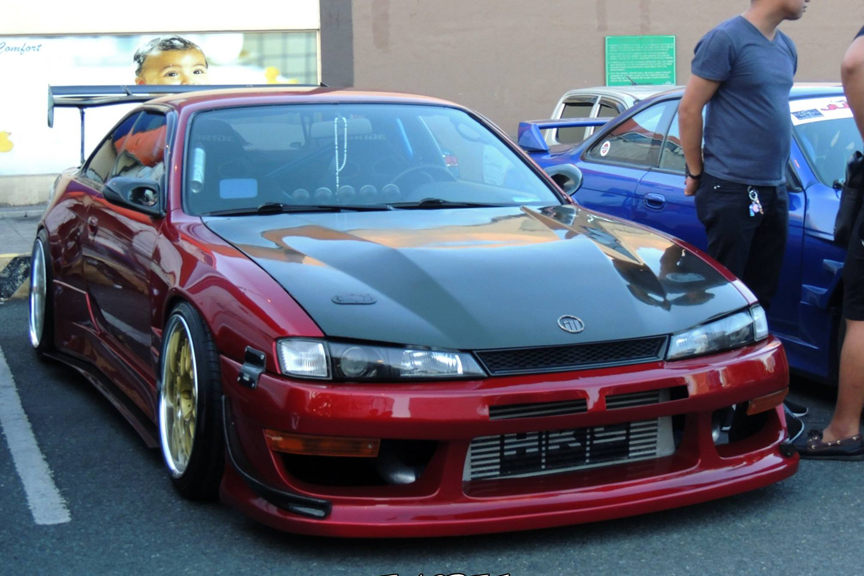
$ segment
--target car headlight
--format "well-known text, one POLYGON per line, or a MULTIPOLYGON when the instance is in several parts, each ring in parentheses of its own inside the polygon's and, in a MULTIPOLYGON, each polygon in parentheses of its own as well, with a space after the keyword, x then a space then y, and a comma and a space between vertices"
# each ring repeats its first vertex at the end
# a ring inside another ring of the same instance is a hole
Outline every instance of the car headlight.
POLYGON ((468 378, 486 377, 485 372, 471 355, 463 352, 339 343, 292 338, 277 341, 277 349, 280 368, 283 374, 303 378, 325 379, 339 381, 380 381, 468 378))
POLYGON ((750 344, 767 338, 768 334, 767 318, 764 309, 757 304, 748 310, 736 313, 698 327, 672 335, 666 360, 674 360, 707 354, 750 344))

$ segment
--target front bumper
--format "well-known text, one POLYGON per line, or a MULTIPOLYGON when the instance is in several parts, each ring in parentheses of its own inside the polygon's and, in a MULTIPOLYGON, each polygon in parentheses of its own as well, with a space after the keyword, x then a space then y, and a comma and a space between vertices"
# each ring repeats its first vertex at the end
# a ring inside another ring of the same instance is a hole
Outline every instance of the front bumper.
POLYGON ((644 513, 701 502, 759 488, 791 476, 797 471, 798 456, 784 457, 779 448, 786 435, 782 405, 769 411, 760 429, 749 437, 718 449, 712 438, 712 417, 715 411, 787 388, 788 368, 782 346, 772 338, 756 345, 699 359, 556 374, 441 383, 345 385, 301 382, 264 374, 254 390, 237 385, 238 364, 222 357, 223 384, 231 417, 233 455, 226 466, 221 492, 223 500, 261 522, 278 529, 309 534, 354 537, 417 537, 510 531, 595 521, 644 513), (660 458, 541 476, 465 481, 465 462, 472 439, 483 436, 576 429, 655 419, 673 415, 682 423, 674 454, 660 458), (263 435, 265 429, 308 435, 435 441, 438 445, 421 476, 412 484, 359 486, 316 484, 299 480, 286 469, 280 455, 270 450, 263 435), (490 421, 489 406, 562 402, 585 398, 588 410, 578 414, 490 421), (688 397, 641 407, 607 410, 604 399, 611 395, 666 388, 686 388, 688 397), (279 493, 297 498, 279 499, 279 493))

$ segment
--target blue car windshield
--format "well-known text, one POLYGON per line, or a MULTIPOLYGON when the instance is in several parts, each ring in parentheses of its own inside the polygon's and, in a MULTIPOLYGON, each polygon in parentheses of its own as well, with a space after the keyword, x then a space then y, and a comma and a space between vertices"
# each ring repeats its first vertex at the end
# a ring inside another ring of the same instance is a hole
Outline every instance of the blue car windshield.
POLYGON ((488 205, 497 206, 543 205, 562 204, 561 198, 525 162, 486 126, 461 110, 440 106, 376 104, 302 104, 278 106, 260 106, 209 111, 194 116, 187 142, 184 182, 184 210, 195 215, 252 210, 270 204, 287 208, 352 206, 387 209, 414 206, 488 205))
POLYGON ((862 150, 862 139, 844 97, 836 97, 832 99, 822 98, 791 102, 793 129, 798 144, 819 181, 828 186, 839 187, 845 177, 847 160, 855 150, 862 150))

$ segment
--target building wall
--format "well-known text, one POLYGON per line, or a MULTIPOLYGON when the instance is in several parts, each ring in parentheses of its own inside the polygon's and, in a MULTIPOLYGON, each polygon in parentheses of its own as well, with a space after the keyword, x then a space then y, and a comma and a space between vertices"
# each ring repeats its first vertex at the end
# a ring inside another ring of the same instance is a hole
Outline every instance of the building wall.
MULTIPOLYGON (((676 35, 678 84, 686 84, 693 49, 701 36, 717 23, 742 12, 750 3, 744 0, 495 0, 352 0, 354 86, 366 89, 376 88, 412 92, 446 98, 480 111, 513 135, 520 120, 548 117, 561 94, 570 89, 605 84, 604 49, 606 35, 676 35)), ((798 81, 839 81, 839 62, 851 39, 864 23, 864 3, 857 0, 812 0, 802 21, 784 23, 780 28, 794 39, 799 49, 798 81)))

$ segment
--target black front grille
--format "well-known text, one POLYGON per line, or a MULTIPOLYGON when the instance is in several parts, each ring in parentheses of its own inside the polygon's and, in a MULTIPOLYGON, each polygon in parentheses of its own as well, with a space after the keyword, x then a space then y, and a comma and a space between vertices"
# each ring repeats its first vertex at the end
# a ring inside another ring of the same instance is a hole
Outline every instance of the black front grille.
POLYGON ((665 336, 641 339, 595 343, 565 346, 519 349, 493 350, 477 351, 477 356, 491 375, 552 372, 586 369, 596 367, 613 366, 661 360, 666 341, 665 336))

